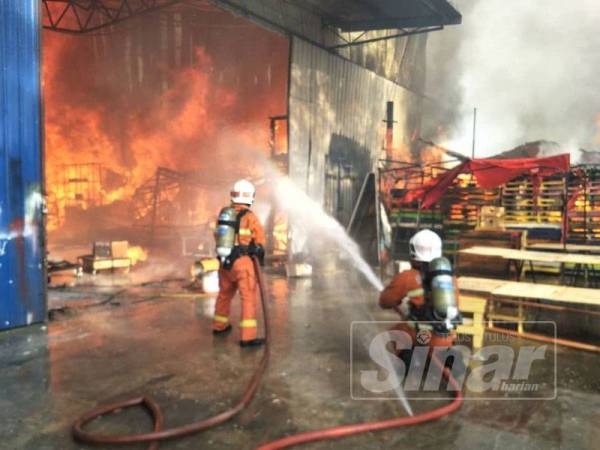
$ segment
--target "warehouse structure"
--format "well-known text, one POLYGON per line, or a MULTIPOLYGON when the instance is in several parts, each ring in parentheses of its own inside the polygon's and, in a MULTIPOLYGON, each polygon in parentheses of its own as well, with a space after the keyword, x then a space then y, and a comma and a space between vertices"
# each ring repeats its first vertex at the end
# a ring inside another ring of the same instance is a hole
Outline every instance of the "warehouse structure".
MULTIPOLYGON (((460 22, 460 14, 444 0, 343 2, 215 1, 165 1, 106 0, 85 2, 48 0, 8 1, 2 5, 3 35, 3 101, 4 120, 2 172, 6 181, 2 191, 0 241, 2 263, 0 281, 8 299, 0 310, 0 329, 42 321, 45 316, 45 257, 46 225, 62 237, 76 234, 73 229, 63 228, 65 209, 86 211, 104 205, 97 193, 108 189, 97 180, 106 180, 97 164, 116 158, 98 153, 95 137, 63 143, 55 138, 80 127, 80 135, 89 133, 89 123, 99 120, 75 109, 78 103, 95 102, 93 92, 78 96, 74 82, 83 70, 97 71, 95 86, 103 97, 100 77, 117 79, 129 93, 151 88, 164 93, 175 87, 155 72, 160 65, 182 70, 193 64, 195 44, 201 41, 208 53, 223 54, 246 38, 231 32, 225 44, 196 37, 216 24, 232 29, 248 22, 274 37, 276 56, 254 67, 245 82, 247 87, 262 76, 268 78, 267 88, 278 92, 277 106, 260 117, 267 131, 269 121, 285 126, 288 136, 284 137, 287 170, 292 180, 342 221, 348 221, 364 177, 381 156, 415 152, 420 120, 425 74, 426 33, 460 22), (55 59, 56 51, 77 39, 81 57, 71 53, 55 59), (45 92, 40 85, 42 53, 45 57, 45 92), (45 128, 42 117, 42 98, 46 103, 45 128), (61 71, 61 60, 72 64, 61 71), (58 103, 70 106, 59 110, 58 103), (62 82, 62 92, 55 87, 62 82), (44 187, 44 170, 48 181, 44 187)), ((142 181, 149 179, 158 187, 164 173, 145 172, 135 193, 145 202, 142 181)), ((80 214, 78 220, 87 217, 88 226, 107 214, 105 210, 99 215, 80 214)), ((145 213, 154 226, 161 219, 155 203, 151 213, 145 213)), ((246 67, 241 65, 234 77, 249 75, 246 67)), ((251 95, 253 88, 240 89, 241 95, 251 95)), ((136 159, 126 154, 130 170, 136 159)), ((117 113, 121 106, 115 103, 107 105, 117 113)), ((87 228, 77 221, 79 231, 87 228)))
POLYGON ((600 174, 593 151, 580 151, 583 165, 558 145, 540 139, 489 159, 469 158, 429 136, 432 100, 425 95, 428 34, 461 22, 461 14, 445 0, 1 0, 0 5, 0 421, 1 448, 14 449, 156 448, 285 448, 320 441, 314 448, 594 448, 599 386, 597 373, 600 267, 600 174))

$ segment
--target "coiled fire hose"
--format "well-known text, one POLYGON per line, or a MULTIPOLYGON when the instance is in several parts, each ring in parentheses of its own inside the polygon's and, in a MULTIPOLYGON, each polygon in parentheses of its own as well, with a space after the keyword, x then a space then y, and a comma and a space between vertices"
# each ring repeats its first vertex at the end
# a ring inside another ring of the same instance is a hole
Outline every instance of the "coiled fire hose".
POLYGON ((257 368, 247 386, 240 400, 231 408, 219 414, 200 421, 168 429, 162 430, 164 418, 159 406, 150 396, 137 397, 96 407, 85 414, 75 421, 72 428, 73 436, 79 441, 98 444, 130 444, 144 442, 151 442, 147 450, 157 450, 161 440, 171 439, 199 432, 224 423, 242 411, 250 402, 254 396, 259 386, 267 366, 270 354, 270 324, 263 280, 257 259, 253 257, 253 263, 258 281, 265 332, 265 346, 263 355, 257 368), (118 435, 100 434, 86 431, 82 428, 89 422, 99 417, 118 410, 139 405, 144 406, 153 418, 154 423, 153 432, 127 435, 118 435))
MULTIPOLYGON (((231 408, 219 414, 197 422, 163 430, 164 417, 158 404, 150 396, 142 396, 98 406, 86 413, 73 423, 72 432, 74 438, 80 441, 95 444, 129 444, 149 442, 148 450, 157 450, 160 441, 190 435, 223 424, 238 414, 250 403, 257 391, 268 364, 270 353, 270 324, 263 280, 257 259, 253 257, 253 264, 257 276, 264 320, 265 336, 265 346, 263 355, 258 366, 239 401, 231 408), (92 420, 119 410, 139 405, 143 406, 151 416, 154 424, 152 432, 128 435, 122 434, 102 434, 86 431, 82 428, 92 420)), ((438 419, 457 410, 462 405, 462 395, 458 384, 447 368, 443 368, 443 375, 454 390, 454 398, 452 402, 442 407, 414 416, 334 427, 290 436, 261 445, 257 450, 275 450, 315 441, 335 439, 361 433, 417 424, 438 419)), ((431 359, 440 367, 439 361, 431 359)))

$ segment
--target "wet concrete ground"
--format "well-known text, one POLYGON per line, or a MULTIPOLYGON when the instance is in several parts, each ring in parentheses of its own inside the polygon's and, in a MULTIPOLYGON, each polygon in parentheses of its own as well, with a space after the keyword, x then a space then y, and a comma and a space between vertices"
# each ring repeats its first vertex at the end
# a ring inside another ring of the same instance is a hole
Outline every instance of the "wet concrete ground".
MULTIPOLYGON (((213 337, 209 328, 214 299, 206 296, 191 296, 176 283, 132 289, 112 299, 109 293, 119 291, 118 287, 93 288, 82 286, 50 292, 53 306, 104 303, 82 309, 64 309, 55 313, 55 319, 46 325, 0 333, 0 449, 61 450, 99 448, 73 442, 68 430, 76 417, 100 403, 146 393, 152 395, 162 407, 168 428, 212 415, 231 405, 241 394, 260 357, 261 349, 239 349, 237 329, 227 337, 213 337)), ((339 275, 310 280, 289 280, 273 274, 267 276, 273 335, 272 359, 264 382, 251 406, 230 423, 194 436, 163 443, 160 449, 251 449, 264 442, 290 434, 335 425, 391 418, 407 414, 397 401, 354 401, 350 395, 350 323, 355 320, 394 320, 395 314, 377 309, 375 293, 358 280, 339 275)), ((556 400, 469 400, 453 415, 430 424, 373 433, 303 447, 313 449, 460 448, 521 449, 596 449, 600 440, 600 358, 592 353, 558 348, 558 388, 556 400)), ((149 429, 150 421, 141 410, 130 410, 91 423, 91 429, 106 432, 141 432, 149 429)), ((415 412, 426 411, 446 401, 411 401, 415 412)), ((535 367, 539 373, 553 373, 553 359, 535 367)), ((239 305, 235 303, 233 322, 238 322, 239 305)), ((531 342, 511 342, 514 348, 531 342)), ((121 447, 137 449, 144 446, 121 447)))

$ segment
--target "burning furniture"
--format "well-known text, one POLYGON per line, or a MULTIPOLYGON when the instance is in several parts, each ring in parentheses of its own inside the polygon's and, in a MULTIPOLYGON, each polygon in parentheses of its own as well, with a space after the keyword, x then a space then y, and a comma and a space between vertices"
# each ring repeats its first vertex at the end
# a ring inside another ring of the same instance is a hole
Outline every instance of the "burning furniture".
POLYGON ((128 254, 129 250, 129 243, 126 241, 115 241, 111 242, 95 242, 93 245, 93 253, 90 255, 84 255, 77 258, 83 272, 94 275, 102 271, 108 271, 112 272, 119 270, 128 273, 132 265, 132 262, 128 254))
POLYGON ((98 163, 88 163, 84 164, 65 164, 59 165, 48 175, 51 186, 48 198, 48 225, 50 229, 56 229, 65 222, 68 211, 74 209, 85 209, 100 206, 104 203, 103 190, 103 165, 98 163))
MULTIPOLYGON (((163 167, 159 167, 153 176, 135 190, 132 200, 133 215, 137 229, 142 230, 150 245, 180 236, 199 236, 199 230, 204 229, 208 223, 214 220, 210 206, 206 203, 207 193, 223 182, 205 171, 198 171, 180 172, 163 167)), ((186 246, 182 238, 181 245, 186 246)))

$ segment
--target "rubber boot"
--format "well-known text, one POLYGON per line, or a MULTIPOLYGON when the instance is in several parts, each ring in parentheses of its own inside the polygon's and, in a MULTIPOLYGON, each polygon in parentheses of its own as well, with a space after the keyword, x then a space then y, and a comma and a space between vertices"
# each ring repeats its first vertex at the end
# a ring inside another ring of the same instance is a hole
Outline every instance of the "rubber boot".
POLYGON ((227 327, 222 330, 214 330, 213 328, 213 335, 224 335, 228 333, 232 330, 232 326, 230 325, 227 326, 227 327))
POLYGON ((242 348, 249 347, 255 347, 263 345, 265 343, 265 339, 263 338, 255 338, 257 339, 248 340, 244 340, 240 341, 240 345, 242 348))
POLYGON ((464 375, 467 369, 461 354, 457 354, 447 358, 444 365, 458 378, 462 378, 464 375))
POLYGON ((397 355, 403 362, 405 366, 405 373, 400 375, 405 376, 406 376, 410 367, 413 353, 412 349, 403 349, 397 353, 397 355))

